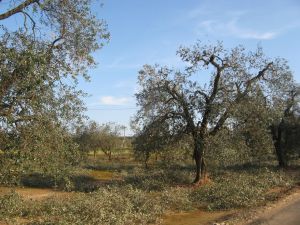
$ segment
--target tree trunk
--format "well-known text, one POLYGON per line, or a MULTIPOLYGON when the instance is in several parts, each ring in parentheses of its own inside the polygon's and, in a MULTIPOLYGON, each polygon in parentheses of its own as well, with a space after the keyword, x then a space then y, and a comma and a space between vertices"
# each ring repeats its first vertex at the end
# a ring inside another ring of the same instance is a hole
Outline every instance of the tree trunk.
POLYGON ((284 168, 287 167, 287 161, 285 156, 284 151, 281 145, 280 141, 276 141, 274 145, 275 145, 275 149, 277 158, 278 160, 278 165, 280 168, 284 168))
POLYGON ((283 133, 282 126, 282 121, 277 127, 275 126, 272 127, 272 133, 275 150, 278 162, 278 166, 282 168, 288 167, 287 166, 287 161, 284 147, 282 145, 282 131, 283 133))
POLYGON ((205 178, 206 174, 206 166, 204 158, 204 145, 201 143, 202 141, 198 139, 195 141, 194 152, 194 158, 196 166, 196 176, 193 182, 195 184, 199 182, 200 180, 205 178))
POLYGON ((200 181, 201 167, 201 158, 200 154, 201 156, 199 149, 198 150, 196 146, 195 145, 194 152, 194 158, 196 166, 196 176, 193 182, 194 183, 198 183, 200 181))

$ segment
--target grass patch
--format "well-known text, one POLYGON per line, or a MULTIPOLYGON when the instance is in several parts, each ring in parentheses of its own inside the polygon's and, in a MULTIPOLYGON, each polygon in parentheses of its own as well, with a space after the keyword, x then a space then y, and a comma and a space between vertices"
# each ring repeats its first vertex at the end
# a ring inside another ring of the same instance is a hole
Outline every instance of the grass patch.
POLYGON ((242 171, 225 173, 214 178, 214 182, 210 185, 201 187, 190 194, 195 204, 203 207, 204 205, 209 210, 223 210, 255 206, 263 204, 266 200, 275 199, 274 196, 279 193, 268 193, 269 190, 275 187, 283 187, 288 188, 293 185, 293 180, 292 180, 282 172, 273 170, 266 168, 258 168, 248 171, 242 171))
POLYGON ((95 192, 89 194, 81 193, 74 195, 70 198, 61 200, 57 199, 49 199, 42 201, 33 201, 29 204, 21 198, 18 194, 14 193, 0 197, 1 210, 0 211, 0 217, 2 218, 11 224, 15 224, 17 218, 27 219, 28 223, 33 225, 52 224, 64 225, 73 224, 98 225, 99 224, 106 225, 117 224, 115 225, 132 224, 143 224, 154 223, 163 211, 161 204, 155 204, 160 201, 158 197, 149 198, 147 194, 130 186, 125 186, 122 188, 102 188, 95 192))
POLYGON ((113 172, 109 171, 105 171, 93 170, 89 170, 87 174, 95 179, 102 180, 111 180, 115 178, 115 174, 113 172))
POLYGON ((131 224, 154 224, 167 212, 177 212, 188 211, 197 212, 197 209, 206 209, 212 211, 226 210, 256 206, 266 202, 276 200, 282 189, 293 187, 295 181, 291 175, 275 169, 275 167, 245 166, 234 167, 223 170, 210 171, 212 182, 204 186, 196 188, 190 184, 194 175, 192 166, 180 164, 172 166, 157 165, 146 169, 142 166, 124 165, 118 162, 111 165, 107 162, 101 166, 107 170, 95 170, 96 167, 88 169, 77 169, 70 178, 71 190, 80 191, 62 198, 54 198, 35 200, 23 199, 18 194, 13 193, 0 197, 0 217, 12 224, 48 225, 53 224, 81 224, 85 225, 108 224, 124 225, 131 224))

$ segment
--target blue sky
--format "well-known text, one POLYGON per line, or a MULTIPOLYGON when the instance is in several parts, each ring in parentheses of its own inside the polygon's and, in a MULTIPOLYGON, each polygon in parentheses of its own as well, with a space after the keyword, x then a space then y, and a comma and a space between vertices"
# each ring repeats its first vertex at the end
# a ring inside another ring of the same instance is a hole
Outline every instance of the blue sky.
MULTIPOLYGON (((87 114, 91 119, 101 123, 112 121, 127 126, 127 135, 132 133, 129 129, 130 118, 135 114, 137 108, 135 102, 134 94, 138 88, 136 83, 138 72, 144 64, 159 64, 174 67, 182 66, 180 60, 175 54, 180 45, 189 46, 199 40, 204 43, 215 43, 221 40, 226 48, 230 48, 241 44, 250 50, 254 50, 258 45, 262 46, 266 54, 271 57, 282 57, 287 59, 296 80, 300 84, 300 0, 183 0, 98 0, 105 4, 101 8, 99 3, 94 5, 93 9, 99 19, 107 20, 109 30, 111 34, 111 40, 104 48, 94 54, 98 64, 96 68, 89 71, 91 82, 87 83, 80 79, 79 88, 91 95, 85 99, 88 110, 87 114)), ((199 76, 199 81, 203 83, 208 77, 199 76)), ((20 20, 14 18, 15 23, 20 20)), ((4 6, 8 6, 4 0, 4 6)))
MULTIPOLYGON (((98 64, 97 68, 90 71, 91 79, 90 83, 81 82, 79 86, 91 95, 86 100, 88 110, 87 114, 92 119, 102 123, 113 121, 129 127, 129 121, 136 111, 134 94, 137 89, 137 74, 143 64, 152 64, 156 63, 175 67, 180 64, 180 60, 176 55, 176 51, 180 45, 192 45, 198 40, 207 43, 215 43, 219 40, 228 48, 241 44, 250 50, 254 50, 258 45, 262 46, 266 54, 271 57, 282 57, 287 59, 297 82, 300 82, 300 0, 243 0, 218 0, 214 1, 202 0, 128 0, 124 1, 112 0, 104 0, 104 8, 95 8, 98 17, 106 20, 111 34, 111 42, 95 54, 98 64)), ((205 78, 199 77, 200 81, 205 78)))

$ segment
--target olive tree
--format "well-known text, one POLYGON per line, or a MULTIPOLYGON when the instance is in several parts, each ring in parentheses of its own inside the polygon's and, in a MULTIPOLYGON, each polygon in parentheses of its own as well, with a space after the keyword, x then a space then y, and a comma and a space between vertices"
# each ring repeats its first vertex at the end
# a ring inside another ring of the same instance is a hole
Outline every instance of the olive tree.
MULTIPOLYGON (((42 118, 45 113, 51 114, 54 118, 72 120, 72 118, 77 118, 82 110, 82 102, 78 96, 82 96, 82 92, 75 89, 77 81, 77 76, 82 75, 88 80, 87 69, 95 64, 94 60, 91 54, 102 46, 104 40, 108 38, 105 23, 95 18, 91 11, 91 1, 87 0, 83 1, 56 0, 56 1, 27 0, 25 1, 9 1, 11 8, 8 8, 6 12, 0 14, 0 20, 4 21, 1 27, 0 47, 1 51, 0 59, 1 63, 0 68, 0 121, 6 125, 13 125, 34 119, 42 118), (12 30, 5 25, 5 20, 15 16, 19 21, 23 19, 19 16, 24 16, 23 22, 20 23, 19 26, 12 30)), ((0 5, 5 3, 0 2, 0 5)))
MULTIPOLYGON (((96 18, 91 9, 93 1, 89 0, 31 0, 11 1, 0 1, 0 19, 2 23, 0 27, 0 121, 1 129, 0 148, 5 153, 0 156, 5 157, 11 153, 15 156, 24 152, 30 154, 35 151, 40 158, 33 158, 37 161, 43 157, 43 151, 50 153, 58 150, 65 151, 71 150, 68 146, 69 141, 57 141, 57 132, 61 132, 61 137, 67 136, 70 129, 82 120, 84 108, 82 98, 85 94, 76 87, 80 76, 88 80, 88 68, 93 67, 95 63, 92 53, 101 48, 109 38, 105 22, 96 18), (26 135, 25 129, 29 131, 34 128, 36 135, 26 135), (13 18, 19 22, 14 26, 9 25, 13 18), (55 151, 50 148, 51 143, 55 146, 55 151), (36 148, 38 140, 39 148, 36 148), (52 138, 48 135, 54 134, 52 138), (47 130, 46 127, 52 128, 47 130)), ((50 165, 39 163, 44 168, 50 165)), ((53 158, 57 158, 57 154, 52 154, 53 158)), ((31 157, 23 156, 29 160, 31 157)), ((64 156, 59 159, 66 159, 64 156)), ((17 156, 16 160, 20 161, 17 156)))
POLYGON ((300 91, 299 86, 295 85, 290 87, 288 91, 288 95, 285 101, 278 101, 280 102, 276 105, 280 105, 280 111, 278 112, 277 119, 270 124, 270 128, 272 135, 275 151, 278 161, 279 167, 288 167, 288 157, 289 153, 298 152, 299 154, 299 137, 300 133, 299 124, 299 112, 300 114, 299 105, 299 101, 300 91))
POLYGON ((118 149, 122 146, 121 132, 124 127, 117 124, 110 122, 101 125, 92 120, 88 125, 83 126, 81 129, 77 129, 77 133, 75 139, 79 145, 81 150, 87 153, 92 150, 95 158, 96 152, 100 150, 111 160, 113 152, 118 149))
POLYGON ((198 43, 191 47, 182 47, 178 50, 178 54, 187 65, 185 70, 178 70, 165 67, 145 65, 139 73, 138 80, 140 89, 136 96, 139 109, 134 121, 136 127, 140 127, 137 137, 141 136, 144 140, 156 144, 152 147, 157 148, 181 138, 185 134, 191 135, 193 142, 193 154, 196 166, 196 174, 194 184, 206 176, 206 168, 205 155, 207 150, 207 139, 211 136, 216 135, 224 125, 229 128, 234 120, 234 116, 242 103, 251 96, 255 96, 258 88, 264 93, 268 94, 267 100, 272 102, 274 96, 283 95, 284 91, 292 80, 292 75, 284 59, 271 59, 265 56, 261 48, 254 51, 247 51, 241 46, 229 50, 225 49, 221 43, 214 45, 204 45, 198 43), (211 80, 208 84, 201 83, 201 75, 209 72, 211 80), (163 140, 158 142, 155 140, 163 140))

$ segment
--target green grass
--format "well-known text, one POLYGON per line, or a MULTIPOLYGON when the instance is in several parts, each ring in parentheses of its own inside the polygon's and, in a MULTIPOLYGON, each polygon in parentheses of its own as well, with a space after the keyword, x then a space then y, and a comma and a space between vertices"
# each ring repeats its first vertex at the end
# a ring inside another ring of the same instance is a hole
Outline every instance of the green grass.
POLYGON ((193 166, 181 163, 170 166, 157 163, 146 169, 142 164, 135 162, 130 158, 126 158, 124 162, 116 161, 110 161, 101 158, 86 164, 83 168, 75 170, 69 180, 70 190, 77 191, 64 198, 54 198, 35 201, 24 200, 16 192, 0 197, 0 218, 11 224, 47 225, 54 224, 73 224, 92 225, 97 224, 110 225, 145 224, 156 223, 166 211, 185 211, 194 209, 221 210, 239 209, 261 205, 268 201, 277 199, 281 192, 271 191, 279 187, 280 190, 285 190, 290 188, 296 183, 298 178, 293 179, 290 175, 277 169, 273 166, 240 165, 209 171, 212 182, 200 187, 190 185, 194 175, 193 166), (101 183, 108 180, 111 182, 101 183))

